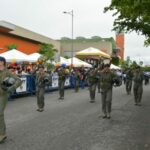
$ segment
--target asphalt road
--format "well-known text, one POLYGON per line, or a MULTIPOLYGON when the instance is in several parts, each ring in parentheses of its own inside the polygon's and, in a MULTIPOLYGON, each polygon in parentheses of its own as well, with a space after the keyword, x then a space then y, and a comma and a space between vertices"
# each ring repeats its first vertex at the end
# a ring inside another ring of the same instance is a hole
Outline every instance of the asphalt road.
POLYGON ((124 85, 118 88, 114 88, 113 98, 112 113, 112 119, 102 119, 101 104, 101 97, 99 93, 96 93, 96 103, 89 103, 89 94, 88 89, 80 89, 78 94, 71 90, 65 90, 65 100, 58 100, 58 91, 54 92, 45 94, 45 104, 46 104, 44 112, 36 112, 36 96, 31 96, 20 98, 18 98, 13 101, 9 101, 5 113, 5 117, 7 128, 7 132, 8 138, 4 144, 0 145, 0 150, 150 150, 150 85, 146 85, 148 86, 144 86, 144 91, 143 95, 142 106, 135 106, 134 101, 133 94, 129 95, 126 94, 124 85))

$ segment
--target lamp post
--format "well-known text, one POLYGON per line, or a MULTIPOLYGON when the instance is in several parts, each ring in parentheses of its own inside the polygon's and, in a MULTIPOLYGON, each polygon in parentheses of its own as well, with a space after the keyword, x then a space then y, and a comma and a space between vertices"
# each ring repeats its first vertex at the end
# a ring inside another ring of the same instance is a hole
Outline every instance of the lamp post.
POLYGON ((73 22, 74 24, 73 20, 74 14, 72 9, 71 11, 67 12, 65 11, 62 13, 71 15, 71 26, 72 24, 71 33, 71 41, 72 39, 71 44, 71 68, 73 65, 73 55, 74 51, 73 38, 73 22))

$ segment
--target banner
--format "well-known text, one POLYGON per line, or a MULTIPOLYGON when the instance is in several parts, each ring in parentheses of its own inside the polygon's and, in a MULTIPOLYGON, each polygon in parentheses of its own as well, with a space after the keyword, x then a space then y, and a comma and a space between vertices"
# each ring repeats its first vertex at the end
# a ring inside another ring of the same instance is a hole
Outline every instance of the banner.
POLYGON ((52 87, 58 87, 58 74, 56 73, 52 75, 52 87))
POLYGON ((22 77, 20 78, 22 81, 21 87, 20 85, 16 90, 17 93, 24 92, 28 91, 27 90, 27 78, 26 77, 22 77))
MULTIPOLYGON (((56 87, 54 88, 58 87, 58 74, 56 73, 52 75, 52 87, 56 87)), ((70 84, 69 78, 70 77, 66 78, 65 82, 65 86, 69 86, 70 84)))
POLYGON ((65 81, 65 86, 69 86, 70 85, 69 76, 65 81))

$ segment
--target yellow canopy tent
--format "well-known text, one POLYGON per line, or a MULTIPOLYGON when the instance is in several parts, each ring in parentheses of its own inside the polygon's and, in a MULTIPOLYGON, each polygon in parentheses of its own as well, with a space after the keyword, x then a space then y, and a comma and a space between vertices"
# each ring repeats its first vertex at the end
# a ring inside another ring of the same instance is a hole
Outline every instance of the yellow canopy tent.
POLYGON ((79 56, 98 56, 106 58, 109 58, 110 60, 111 56, 109 54, 105 53, 102 51, 101 51, 98 49, 91 47, 88 48, 83 50, 76 53, 77 58, 79 56))

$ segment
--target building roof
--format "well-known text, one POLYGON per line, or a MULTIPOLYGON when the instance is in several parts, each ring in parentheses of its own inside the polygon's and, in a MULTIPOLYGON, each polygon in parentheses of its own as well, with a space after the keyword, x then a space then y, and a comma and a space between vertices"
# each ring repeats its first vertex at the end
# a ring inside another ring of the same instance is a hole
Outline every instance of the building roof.
POLYGON ((24 28, 13 24, 6 21, 0 21, 0 31, 9 33, 10 34, 19 36, 25 38, 36 41, 41 43, 54 44, 54 46, 58 49, 60 49, 60 45, 59 42, 52 39, 43 35, 39 34, 24 28))

